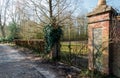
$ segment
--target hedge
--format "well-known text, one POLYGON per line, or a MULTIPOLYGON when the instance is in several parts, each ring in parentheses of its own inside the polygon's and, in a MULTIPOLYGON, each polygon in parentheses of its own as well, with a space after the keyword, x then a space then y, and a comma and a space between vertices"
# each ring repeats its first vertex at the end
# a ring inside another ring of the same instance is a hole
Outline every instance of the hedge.
POLYGON ((31 40, 27 40, 18 39, 14 40, 15 44, 23 47, 24 47, 34 50, 36 50, 42 52, 44 52, 44 41, 42 40, 37 39, 31 40))

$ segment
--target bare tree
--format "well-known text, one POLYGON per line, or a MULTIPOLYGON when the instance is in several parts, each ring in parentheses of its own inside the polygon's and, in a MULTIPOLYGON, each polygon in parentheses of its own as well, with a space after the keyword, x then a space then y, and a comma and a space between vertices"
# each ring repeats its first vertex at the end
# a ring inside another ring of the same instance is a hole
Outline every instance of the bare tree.
POLYGON ((20 20, 20 13, 19 15, 20 11, 19 8, 20 10, 20 4, 18 0, 11 0, 10 3, 9 10, 8 8, 9 14, 8 13, 10 21, 10 22, 14 23, 19 24, 20 20))
POLYGON ((10 0, 0 0, 0 26, 2 37, 5 38, 6 37, 5 30, 6 23, 7 19, 7 12, 9 5, 10 0))
POLYGON ((63 23, 63 21, 69 18, 66 14, 67 13, 71 13, 72 14, 79 8, 77 8, 79 3, 81 2, 79 0, 73 1, 75 0, 39 0, 41 1, 35 0, 27 0, 26 3, 27 7, 31 8, 31 10, 33 10, 35 14, 35 15, 39 20, 39 22, 41 22, 45 24, 47 24, 51 22, 51 17, 55 16, 54 17, 56 18, 57 22, 57 24, 59 24, 63 23))
MULTIPOLYGON (((79 0, 76 1, 72 0, 26 0, 24 1, 28 10, 28 8, 31 9, 32 12, 36 14, 34 14, 37 18, 38 19, 40 20, 37 22, 41 22, 45 24, 43 25, 48 24, 55 24, 52 26, 55 26, 55 28, 61 25, 62 23, 62 26, 65 22, 66 21, 69 19, 71 19, 72 14, 74 13, 77 8, 78 2, 79 0), (55 18, 55 21, 52 19, 55 18)), ((54 50, 54 52, 51 52, 54 56, 54 54, 59 54, 60 47, 59 45, 61 44, 57 43, 54 45, 54 46, 52 51, 54 50)), ((58 56, 60 55, 55 55, 55 57, 58 56)), ((36 20, 35 18, 34 20, 36 20)))

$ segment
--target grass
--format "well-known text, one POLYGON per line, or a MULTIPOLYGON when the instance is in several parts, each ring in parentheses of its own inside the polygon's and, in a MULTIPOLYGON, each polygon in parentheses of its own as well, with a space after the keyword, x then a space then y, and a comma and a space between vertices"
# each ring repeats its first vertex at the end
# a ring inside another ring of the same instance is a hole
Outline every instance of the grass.
POLYGON ((86 42, 76 41, 71 41, 73 42, 68 43, 70 42, 61 42, 61 52, 69 52, 67 53, 71 52, 73 54, 78 54, 76 55, 80 54, 87 55, 88 53, 87 43, 86 42))

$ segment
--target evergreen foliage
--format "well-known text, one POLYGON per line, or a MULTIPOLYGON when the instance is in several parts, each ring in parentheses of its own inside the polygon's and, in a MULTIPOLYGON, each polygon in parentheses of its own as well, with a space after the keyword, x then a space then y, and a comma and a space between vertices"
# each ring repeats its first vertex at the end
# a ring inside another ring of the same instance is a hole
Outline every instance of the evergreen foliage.
POLYGON ((10 32, 9 37, 8 35, 8 40, 12 40, 11 41, 15 39, 16 37, 17 39, 17 35, 18 31, 19 31, 16 23, 10 23, 8 28, 10 32))
POLYGON ((44 34, 45 42, 45 50, 47 53, 50 52, 50 51, 54 45, 54 44, 59 42, 61 37, 63 34, 63 32, 60 26, 56 27, 58 28, 54 28, 54 26, 50 25, 46 25, 48 26, 45 26, 43 30, 44 34))

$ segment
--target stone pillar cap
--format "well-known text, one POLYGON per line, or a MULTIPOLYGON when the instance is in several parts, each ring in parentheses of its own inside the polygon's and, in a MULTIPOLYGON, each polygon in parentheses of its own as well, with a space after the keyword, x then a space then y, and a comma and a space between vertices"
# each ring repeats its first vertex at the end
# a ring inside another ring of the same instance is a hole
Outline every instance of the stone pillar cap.
POLYGON ((92 10, 94 11, 91 12, 87 15, 88 17, 96 15, 107 12, 111 12, 112 11, 117 13, 112 7, 107 5, 106 2, 106 0, 98 0, 98 4, 96 8, 92 10))
POLYGON ((98 6, 106 5, 106 0, 99 0, 98 2, 98 6))

